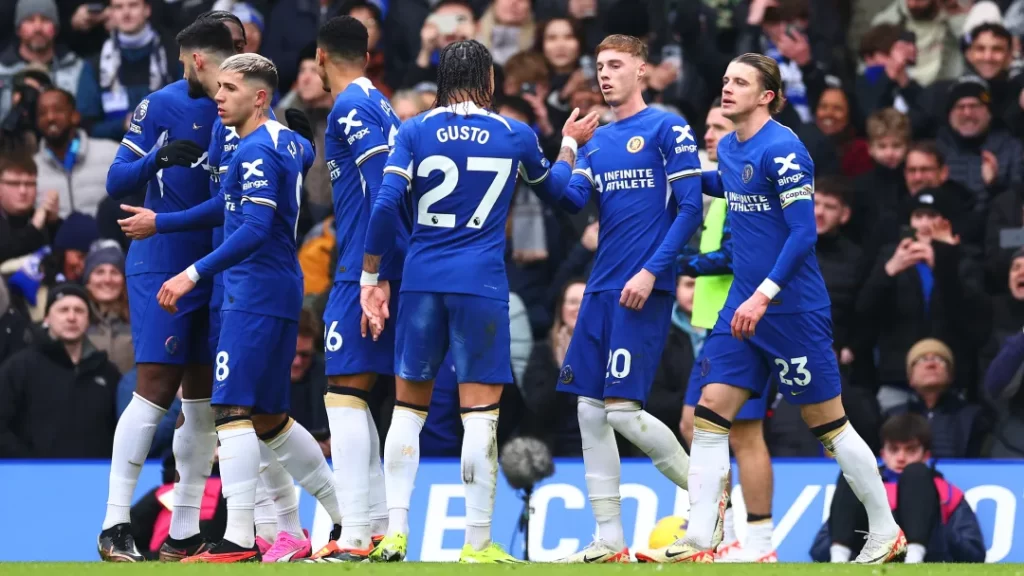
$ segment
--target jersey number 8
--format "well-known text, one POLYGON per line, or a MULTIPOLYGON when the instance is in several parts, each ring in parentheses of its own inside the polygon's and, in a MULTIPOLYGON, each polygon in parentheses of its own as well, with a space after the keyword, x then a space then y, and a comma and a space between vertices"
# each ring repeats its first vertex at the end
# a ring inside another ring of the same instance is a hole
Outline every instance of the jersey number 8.
MULTIPOLYGON (((452 194, 458 184, 459 170, 453 160, 444 156, 436 155, 425 158, 417 167, 417 175, 426 179, 433 171, 443 171, 444 179, 439 185, 423 194, 419 200, 417 221, 420 225, 444 228, 455 228, 456 214, 434 213, 428 211, 432 205, 452 194)), ((481 229, 506 184, 512 171, 512 160, 502 158, 468 157, 466 171, 493 172, 495 176, 466 226, 470 228, 481 229)))
POLYGON ((779 380, 781 384, 789 386, 795 385, 798 386, 806 386, 810 383, 812 376, 810 372, 806 369, 807 359, 806 355, 801 357, 793 358, 787 363, 783 358, 775 358, 775 364, 780 367, 779 376, 779 380), (792 378, 787 377, 791 367, 795 372, 796 376, 792 378))

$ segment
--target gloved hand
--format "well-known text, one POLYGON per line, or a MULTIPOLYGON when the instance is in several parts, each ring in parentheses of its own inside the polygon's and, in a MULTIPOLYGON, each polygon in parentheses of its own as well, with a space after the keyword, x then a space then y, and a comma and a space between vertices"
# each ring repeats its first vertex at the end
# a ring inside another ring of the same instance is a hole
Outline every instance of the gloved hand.
POLYGON ((291 108, 285 111, 286 120, 289 128, 303 137, 311 143, 315 149, 315 142, 312 127, 306 115, 300 110, 295 108, 291 108))
POLYGON ((176 140, 169 143, 157 151, 157 157, 156 164, 160 169, 175 166, 191 167, 201 158, 206 151, 193 141, 187 140, 176 140))

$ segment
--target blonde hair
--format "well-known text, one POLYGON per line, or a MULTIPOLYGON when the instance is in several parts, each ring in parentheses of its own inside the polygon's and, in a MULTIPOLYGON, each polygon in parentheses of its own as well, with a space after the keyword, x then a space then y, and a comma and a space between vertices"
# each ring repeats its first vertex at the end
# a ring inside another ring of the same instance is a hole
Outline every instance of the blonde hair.
POLYGON ((613 50, 623 52, 631 55, 645 62, 648 60, 648 49, 645 43, 636 37, 622 34, 615 34, 606 37, 598 46, 596 50, 596 54, 600 54, 603 50, 613 50))
POLYGON ((245 53, 229 56, 220 66, 220 71, 236 72, 241 74, 245 80, 255 80, 267 86, 273 93, 278 87, 278 70, 272 61, 265 57, 255 53, 245 53))

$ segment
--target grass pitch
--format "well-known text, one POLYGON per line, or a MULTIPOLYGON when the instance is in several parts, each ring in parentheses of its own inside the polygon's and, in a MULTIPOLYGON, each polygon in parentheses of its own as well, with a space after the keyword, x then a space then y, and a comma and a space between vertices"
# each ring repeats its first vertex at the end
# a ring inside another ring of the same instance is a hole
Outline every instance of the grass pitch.
POLYGON ((864 566, 798 563, 762 565, 737 564, 697 565, 555 565, 542 563, 526 565, 468 565, 441 563, 365 564, 350 565, 346 564, 319 565, 299 564, 251 565, 185 565, 152 563, 138 564, 106 564, 97 563, 0 563, 0 576, 64 576, 149 575, 220 576, 253 574, 261 576, 346 573, 373 576, 500 576, 514 572, 527 576, 573 576, 580 573, 622 576, 640 576, 665 572, 714 576, 852 576, 857 575, 886 576, 1024 576, 1024 564, 939 564, 864 566))

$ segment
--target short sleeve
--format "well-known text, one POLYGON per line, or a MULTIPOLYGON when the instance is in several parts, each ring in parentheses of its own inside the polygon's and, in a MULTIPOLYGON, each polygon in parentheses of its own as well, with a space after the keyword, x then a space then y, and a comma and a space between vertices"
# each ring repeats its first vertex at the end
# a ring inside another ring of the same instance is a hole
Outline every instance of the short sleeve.
POLYGON ((513 124, 519 147, 523 152, 520 161, 519 172, 527 184, 532 185, 538 184, 547 178, 550 168, 550 163, 544 155, 536 133, 524 124, 513 124))
POLYGON ((393 173, 404 177, 407 181, 412 182, 414 170, 414 159, 411 146, 417 124, 417 118, 405 122, 401 125, 395 138, 394 146, 391 148, 384 174, 393 173))
POLYGON ((356 165, 360 165, 371 156, 389 151, 388 138, 374 115, 358 103, 344 101, 338 108, 335 116, 336 132, 335 136, 345 141, 349 146, 356 165))
POLYGON ((658 138, 660 149, 665 160, 665 170, 668 183, 686 177, 701 176, 701 170, 696 141, 691 126, 683 119, 677 116, 669 116, 663 120, 659 128, 658 138))
POLYGON ((237 155, 234 161, 238 163, 237 168, 242 191, 241 204, 248 202, 269 207, 276 210, 278 198, 280 192, 278 183, 283 170, 279 163, 276 151, 268 146, 257 145, 255 146, 239 147, 237 155))
POLYGON ((771 183, 771 187, 779 197, 780 203, 783 209, 798 201, 813 201, 814 183, 814 165, 804 145, 796 138, 782 140, 771 144, 766 149, 763 161, 764 172, 771 183))
POLYGON ((157 143, 166 128, 161 118, 168 116, 167 104, 157 91, 141 101, 134 111, 127 131, 120 144, 140 157, 146 156, 157 143))

